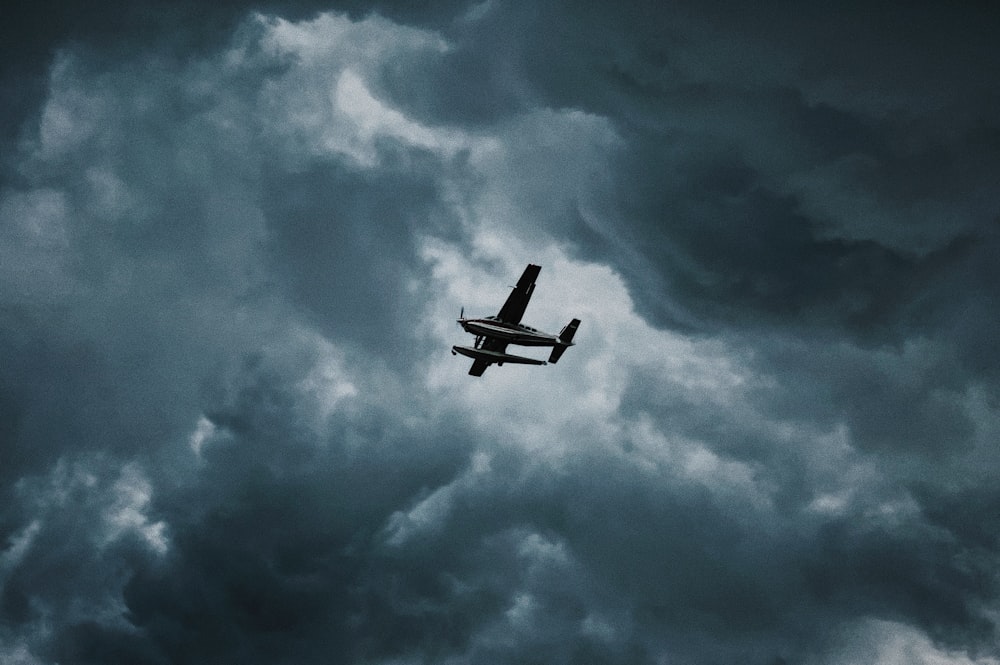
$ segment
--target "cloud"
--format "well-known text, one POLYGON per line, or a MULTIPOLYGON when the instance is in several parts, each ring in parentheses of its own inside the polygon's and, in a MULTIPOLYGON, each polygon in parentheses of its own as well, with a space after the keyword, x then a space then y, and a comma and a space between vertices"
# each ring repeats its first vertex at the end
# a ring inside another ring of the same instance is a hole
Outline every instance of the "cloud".
POLYGON ((0 429, 5 462, 0 472, 0 657, 15 662, 608 662, 856 662, 990 663, 996 658, 995 494, 990 471, 996 464, 995 227, 992 98, 969 62, 991 62, 978 30, 960 47, 969 20, 949 13, 935 32, 926 9, 890 39, 849 6, 830 23, 810 10, 733 12, 723 5, 523 8, 494 3, 428 10, 356 3, 347 12, 312 13, 303 5, 260 15, 225 7, 202 27, 175 36, 60 45, 40 101, 4 165, 0 207, 0 429), (582 318, 576 344, 556 366, 492 368, 478 381, 447 348, 461 341, 457 312, 493 314, 528 261, 544 266, 525 322, 548 331, 582 318), (855 35, 855 51, 838 65, 830 42, 855 35), (935 64, 910 43, 948 44, 935 64))
POLYGON ((844 644, 840 645, 841 651, 828 659, 824 659, 808 662, 855 662, 859 659, 883 665, 891 665, 897 663, 915 663, 941 665, 988 665, 996 662, 996 658, 984 657, 976 657, 963 651, 941 650, 923 635, 906 626, 889 621, 876 621, 864 621, 849 630, 842 637, 844 644))

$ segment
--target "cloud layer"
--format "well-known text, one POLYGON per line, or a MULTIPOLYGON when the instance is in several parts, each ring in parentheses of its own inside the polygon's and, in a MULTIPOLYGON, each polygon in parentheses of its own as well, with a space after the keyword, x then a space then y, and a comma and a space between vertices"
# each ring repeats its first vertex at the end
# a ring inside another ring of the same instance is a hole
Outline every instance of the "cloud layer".
POLYGON ((992 14, 928 9, 846 8, 836 15, 774 6, 754 12, 717 3, 575 7, 488 2, 426 10, 383 5, 224 7, 201 19, 182 5, 159 27, 134 8, 116 27, 54 18, 46 54, 10 40, 26 59, 3 70, 3 93, 22 82, 26 93, 7 113, 0 203, 0 661, 15 663, 716 663, 997 663, 997 393, 998 105, 992 14), (548 331, 581 317, 578 343, 555 367, 493 367, 478 381, 447 348, 462 341, 457 312, 493 314, 528 261, 544 266, 525 321, 548 331))

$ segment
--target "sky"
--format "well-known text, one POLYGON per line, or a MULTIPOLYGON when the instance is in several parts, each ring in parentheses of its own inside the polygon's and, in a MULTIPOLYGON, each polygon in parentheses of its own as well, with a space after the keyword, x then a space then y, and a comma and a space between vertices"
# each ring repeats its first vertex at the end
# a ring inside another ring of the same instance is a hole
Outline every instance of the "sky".
POLYGON ((15 665, 226 663, 399 665, 524 664, 997 665, 1000 661, 1000 346, 1000 51, 994 46, 1000 18, 986 3, 843 3, 823 10, 809 3, 651 2, 591 3, 273 1, 108 3, 95 13, 80 3, 51 0, 5 15, 0 40, 0 663, 15 665), (576 343, 555 366, 493 366, 479 379, 449 347, 472 341, 456 324, 457 314, 494 315, 528 262, 543 266, 525 323, 551 332, 580 317, 576 343))

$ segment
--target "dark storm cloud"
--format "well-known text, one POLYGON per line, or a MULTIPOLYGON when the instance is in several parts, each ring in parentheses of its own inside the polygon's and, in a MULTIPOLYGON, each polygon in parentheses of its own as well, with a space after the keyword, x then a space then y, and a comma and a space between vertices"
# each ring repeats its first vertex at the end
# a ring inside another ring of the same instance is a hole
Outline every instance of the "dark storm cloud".
MULTIPOLYGON (((401 292, 413 261, 412 224, 432 216, 435 182, 402 166, 364 175, 357 164, 295 160, 299 179, 289 174, 280 138, 263 131, 253 108, 260 85, 283 67, 270 59, 221 76, 216 62, 188 65, 146 54, 121 64, 69 52, 55 61, 37 131, 26 133, 4 194, 4 307, 3 626, 0 642, 4 657, 50 662, 168 662, 244 654, 248 632, 263 634, 246 662, 324 658, 350 641, 350 583, 366 567, 367 539, 391 510, 424 485, 439 485, 465 458, 437 436, 400 434, 386 413, 358 415, 361 425, 336 429, 329 442, 306 430, 312 417, 297 407, 315 390, 324 403, 356 391, 349 383, 331 381, 334 359, 316 355, 320 338, 300 332, 296 320, 317 322, 356 348, 351 361, 361 363, 376 337, 384 348, 400 348, 405 303, 383 296, 401 292), (204 469, 193 476, 188 442, 204 454, 204 469), (290 654, 287 640, 292 632, 312 643, 290 654), (135 476, 136 487, 116 485, 118 474, 135 476), (277 345, 283 350, 271 370, 265 361, 277 345), (286 532, 274 526, 286 521, 296 526, 286 532)), ((377 149, 387 159, 434 160, 390 144, 377 149)), ((369 387, 389 406, 394 389, 383 382, 369 387)))
POLYGON ((362 18, 375 12, 420 25, 435 26, 450 20, 461 7, 458 2, 436 3, 434 8, 415 7, 409 2, 368 3, 349 0, 338 3, 326 3, 313 0, 277 0, 273 2, 249 3, 239 0, 214 3, 210 6, 195 2, 150 2, 106 4, 98 11, 86 4, 50 0, 11 9, 0 29, 0 110, 1 143, 7 157, 19 134, 31 123, 31 116, 46 94, 46 76, 53 57, 67 46, 84 51, 108 64, 142 58, 152 50, 165 57, 185 59, 193 54, 212 53, 254 11, 278 14, 290 20, 311 18, 321 11, 340 10, 362 18))
POLYGON ((108 22, 70 8, 20 23, 42 28, 38 42, 4 41, 25 63, 5 66, 3 84, 30 83, 9 111, 0 208, 0 432, 3 454, 0 521, 0 656, 17 663, 334 662, 843 662, 900 645, 918 662, 965 662, 996 655, 996 497, 989 482, 1000 424, 996 411, 997 111, 990 15, 971 10, 843 8, 838 14, 778 6, 752 11, 716 3, 517 7, 489 2, 473 6, 348 3, 310 23, 319 8, 303 3, 254 7, 270 15, 254 19, 241 6, 131 5, 108 22), (551 303, 588 312, 575 353, 543 375, 496 367, 479 383, 448 369, 437 316, 503 262, 488 243, 549 256, 551 303))
MULTIPOLYGON (((1000 101, 991 82, 999 64, 988 33, 996 18, 990 11, 941 12, 931 9, 872 9, 850 6, 831 15, 802 7, 783 12, 774 8, 736 9, 717 3, 661 11, 637 2, 638 8, 599 8, 564 14, 552 6, 521 11, 499 6, 478 25, 476 33, 497 34, 508 20, 521 29, 502 32, 519 45, 517 58, 497 57, 490 72, 495 78, 515 67, 525 101, 580 108, 612 119, 627 143, 615 165, 619 226, 610 214, 600 222, 607 237, 632 236, 652 251, 663 250, 655 265, 678 274, 674 280, 704 287, 708 293, 681 292, 693 308, 706 299, 732 311, 723 317, 739 319, 785 303, 792 315, 810 301, 820 303, 872 270, 867 293, 847 295, 872 298, 888 278, 890 289, 909 279, 907 259, 970 237, 979 242, 997 218, 996 112, 1000 101), (826 179, 823 201, 814 201, 811 179, 826 179), (818 277, 829 281, 826 290, 812 283, 818 277)), ((850 313, 834 313, 832 324, 851 318, 850 313)))
MULTIPOLYGON (((980 267, 975 256, 992 248, 997 214, 997 99, 991 76, 999 66, 989 35, 996 18, 987 11, 940 12, 932 8, 844 8, 833 15, 808 9, 734 8, 721 3, 678 7, 668 11, 640 3, 621 9, 593 7, 566 13, 555 5, 528 8, 488 5, 478 21, 451 25, 446 34, 458 44, 431 73, 390 74, 396 98, 421 117, 481 121, 482 113, 464 107, 488 99, 497 114, 541 104, 584 109, 612 120, 625 144, 608 168, 616 175, 610 193, 584 205, 583 220, 570 208, 557 212, 548 222, 575 235, 585 254, 619 261, 644 312, 665 324, 709 327, 750 324, 836 327, 861 340, 897 343, 929 318, 921 311, 947 307, 956 295, 974 315, 969 327, 995 324, 980 303, 994 300, 993 288, 976 283, 942 294, 935 284, 980 267), (420 94, 442 77, 452 81, 465 67, 476 73, 468 93, 420 94), (649 260, 639 265, 627 261, 633 250, 649 260)), ((917 334, 939 334, 938 327, 917 334)))
POLYGON ((608 164, 615 179, 606 196, 585 201, 552 224, 576 235, 585 256, 610 260, 627 277, 640 310, 659 324, 736 339, 798 404, 793 416, 778 401, 764 408, 808 422, 847 423, 860 448, 961 456, 977 439, 968 404, 969 390, 995 390, 996 344, 982 335, 997 326, 994 269, 982 259, 995 251, 998 213, 996 144, 998 100, 992 80, 1000 64, 989 36, 997 15, 983 8, 944 13, 936 8, 845 7, 833 14, 808 8, 736 8, 719 3, 660 10, 641 3, 622 9, 599 8, 564 14, 551 7, 521 11, 503 8, 483 20, 514 21, 531 65, 520 59, 523 99, 584 109, 610 119, 624 142, 608 164))
POLYGON ((124 590, 131 620, 167 662, 231 657, 236 652, 248 662, 289 662, 319 660, 339 651, 346 660, 352 655, 351 643, 375 642, 377 649, 402 649, 400 645, 376 643, 380 624, 357 621, 364 608, 359 581, 372 563, 371 539, 393 508, 424 486, 442 482, 456 472, 458 436, 451 441, 429 440, 427 432, 399 430, 389 412, 365 414, 368 425, 347 419, 324 437, 301 427, 296 407, 303 397, 292 385, 303 377, 264 360, 247 365, 239 384, 209 416, 217 429, 204 443, 202 465, 193 481, 160 499, 159 514, 170 516, 173 553, 163 562, 140 571, 124 590))
MULTIPOLYGON (((881 523, 858 513, 831 520, 810 520, 708 494, 700 484, 640 471, 624 458, 581 456, 558 478, 498 443, 476 437, 488 461, 465 458, 467 435, 429 439, 426 432, 398 430, 390 413, 373 414, 379 434, 363 434, 364 447, 352 450, 342 428, 324 436, 288 426, 297 421, 295 379, 248 366, 239 389, 211 417, 219 429, 204 445, 204 465, 191 485, 161 498, 155 512, 170 524, 172 552, 165 561, 142 566, 124 591, 130 619, 166 663, 189 657, 208 659, 238 653, 249 662, 284 662, 339 650, 347 661, 419 656, 433 661, 464 653, 474 660, 521 662, 541 656, 563 663, 588 655, 602 662, 653 662, 662 649, 693 660, 742 658, 750 662, 771 662, 778 654, 794 659, 820 649, 825 628, 858 615, 904 617, 951 645, 989 638, 988 626, 975 604, 993 595, 988 549, 963 545, 913 517, 881 523)), ((95 643, 115 648, 120 636, 107 630, 95 643)))
POLYGON ((290 291, 329 331, 366 347, 372 340, 380 340, 384 359, 405 362, 409 350, 386 333, 403 328, 416 316, 418 304, 397 287, 413 276, 408 273, 418 262, 413 241, 417 225, 427 228, 427 221, 449 214, 440 205, 441 193, 433 172, 437 161, 429 155, 423 156, 429 163, 421 167, 421 154, 397 167, 389 166, 373 177, 339 165, 318 165, 305 172, 271 174, 263 206, 266 216, 284 221, 275 231, 274 245, 277 273, 291 282, 290 291), (333 288, 317 289, 318 284, 331 284, 333 288))

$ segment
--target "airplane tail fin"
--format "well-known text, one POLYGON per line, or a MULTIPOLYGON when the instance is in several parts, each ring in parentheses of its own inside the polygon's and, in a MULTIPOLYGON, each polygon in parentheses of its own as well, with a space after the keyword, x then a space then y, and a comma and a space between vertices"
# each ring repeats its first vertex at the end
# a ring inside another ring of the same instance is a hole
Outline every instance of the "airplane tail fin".
POLYGON ((570 323, 565 326, 559 334, 559 342, 553 348, 548 361, 550 363, 555 364, 559 359, 568 347, 573 345, 572 341, 580 323, 580 319, 572 319, 570 323))
POLYGON ((580 320, 575 318, 561 330, 559 337, 559 341, 567 345, 572 345, 572 340, 580 324, 580 320))

